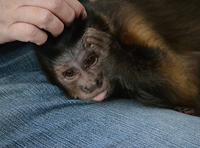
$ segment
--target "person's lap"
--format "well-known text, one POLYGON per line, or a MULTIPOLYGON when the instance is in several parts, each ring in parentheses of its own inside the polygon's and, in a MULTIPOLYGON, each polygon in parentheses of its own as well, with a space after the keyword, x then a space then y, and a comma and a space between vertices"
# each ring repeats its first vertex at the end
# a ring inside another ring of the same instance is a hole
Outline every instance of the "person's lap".
POLYGON ((200 118, 179 113, 172 110, 145 107, 129 99, 118 99, 99 103, 76 100, 69 100, 57 87, 50 84, 45 77, 39 68, 33 51, 30 44, 24 44, 23 46, 17 45, 9 48, 17 49, 11 50, 0 49, 0 147, 200 147, 200 118))

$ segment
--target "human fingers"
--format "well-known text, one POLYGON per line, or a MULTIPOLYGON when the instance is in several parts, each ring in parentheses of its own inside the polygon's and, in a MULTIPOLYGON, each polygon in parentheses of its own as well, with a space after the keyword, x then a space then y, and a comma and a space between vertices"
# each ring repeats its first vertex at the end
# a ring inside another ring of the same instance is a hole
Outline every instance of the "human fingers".
POLYGON ((87 14, 84 7, 83 6, 78 0, 65 0, 68 4, 75 12, 76 18, 78 18, 81 14, 83 18, 84 20, 87 16, 87 14))
POLYGON ((31 24, 20 22, 19 23, 11 24, 13 25, 9 26, 7 34, 10 35, 7 37, 11 40, 10 41, 18 40, 24 42, 32 42, 38 45, 41 45, 46 42, 47 38, 48 38, 46 33, 37 27, 31 24))
POLYGON ((47 9, 53 13, 55 15, 63 22, 68 26, 70 26, 73 22, 76 17, 81 14, 81 12, 85 10, 83 6, 76 0, 41 0, 26 0, 25 3, 25 5, 30 6, 43 7, 41 8, 47 9))
POLYGON ((76 0, 20 0, 1 0, 0 7, 0 14, 2 14, 0 20, 0 44, 15 40, 28 41, 32 41, 37 44, 41 44, 43 42, 47 39, 47 35, 42 29, 49 31, 53 36, 58 36, 62 31, 64 27, 63 23, 64 21, 66 25, 70 26, 76 17, 78 17, 84 9, 80 3, 76 0), (38 38, 36 34, 40 34, 42 35, 38 38), (23 32, 25 33, 25 37, 23 39, 23 32), (37 37, 37 39, 33 39, 33 36, 37 37), (31 29, 29 32, 27 28, 31 29), (36 33, 30 33, 34 31, 36 33), (17 35, 19 32, 19 38, 17 35), (28 34, 31 37, 27 37, 28 34))
POLYGON ((15 21, 14 23, 22 22, 32 24, 36 26, 41 29, 43 29, 50 32, 53 36, 58 36, 63 31, 64 27, 63 23, 59 20, 56 16, 46 9, 41 8, 37 7, 29 6, 22 6, 24 7, 20 7, 15 10, 14 13, 13 18, 14 16, 15 21))

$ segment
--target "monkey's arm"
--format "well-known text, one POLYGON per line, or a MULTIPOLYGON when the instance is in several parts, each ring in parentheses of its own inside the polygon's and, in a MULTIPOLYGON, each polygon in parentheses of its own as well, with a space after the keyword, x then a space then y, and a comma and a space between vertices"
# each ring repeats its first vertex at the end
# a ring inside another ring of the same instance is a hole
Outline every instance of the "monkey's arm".
POLYGON ((113 36, 108 33, 103 32, 93 29, 88 29, 83 39, 85 47, 89 50, 95 50, 101 54, 105 60, 106 66, 108 73, 120 81, 122 88, 126 88, 128 96, 139 101, 144 104, 162 107, 168 107, 170 108, 178 105, 183 106, 187 106, 197 108, 198 89, 190 80, 190 78, 187 74, 183 67, 182 67, 178 57, 175 57, 170 51, 165 49, 155 48, 141 47, 133 45, 128 48, 122 47, 116 40, 113 36))

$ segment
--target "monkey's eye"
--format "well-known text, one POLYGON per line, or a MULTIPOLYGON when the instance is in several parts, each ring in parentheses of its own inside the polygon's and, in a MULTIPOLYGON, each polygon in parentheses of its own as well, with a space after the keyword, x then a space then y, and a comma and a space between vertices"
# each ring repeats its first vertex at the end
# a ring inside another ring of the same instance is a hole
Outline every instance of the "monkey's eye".
POLYGON ((86 67, 88 67, 94 65, 98 62, 98 57, 94 55, 90 56, 85 60, 86 67))
POLYGON ((64 76, 70 78, 71 78, 78 74, 78 72, 77 71, 72 69, 69 69, 63 73, 64 76))

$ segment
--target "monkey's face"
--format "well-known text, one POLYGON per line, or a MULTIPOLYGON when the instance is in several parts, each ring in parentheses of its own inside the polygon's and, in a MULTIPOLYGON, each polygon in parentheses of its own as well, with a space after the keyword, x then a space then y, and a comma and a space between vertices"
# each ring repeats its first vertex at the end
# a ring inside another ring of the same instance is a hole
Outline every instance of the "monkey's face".
POLYGON ((84 41, 82 41, 86 39, 83 38, 83 39, 79 41, 77 45, 70 50, 68 49, 57 59, 56 64, 54 67, 54 71, 58 81, 66 94, 75 99, 92 100, 97 101, 101 101, 103 100, 110 95, 113 88, 110 83, 109 80, 108 76, 109 70, 105 67, 107 67, 106 56, 107 58, 107 53, 101 54, 100 49, 97 49, 97 46, 91 46, 86 45, 84 41))

